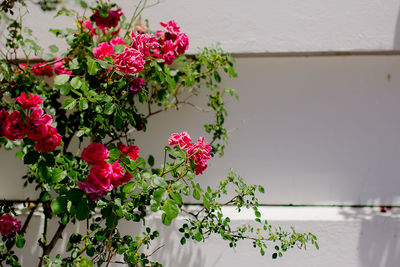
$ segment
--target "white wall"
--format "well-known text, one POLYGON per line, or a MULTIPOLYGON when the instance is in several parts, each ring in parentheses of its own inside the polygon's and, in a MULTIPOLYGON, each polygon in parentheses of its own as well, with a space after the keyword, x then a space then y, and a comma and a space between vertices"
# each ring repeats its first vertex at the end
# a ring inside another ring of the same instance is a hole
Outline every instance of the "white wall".
MULTIPOLYGON (((367 204, 400 205, 399 181, 400 165, 399 119, 400 109, 400 56, 274 57, 257 57, 238 57, 236 66, 240 76, 234 80, 225 80, 223 86, 236 88, 240 96, 239 102, 228 100, 229 115, 227 125, 232 131, 226 154, 222 159, 213 159, 204 175, 199 177, 203 184, 215 184, 232 167, 250 183, 263 184, 267 193, 261 197, 261 204, 367 204)), ((400 0, 374 1, 370 0, 302 1, 242 1, 234 0, 226 1, 162 0, 159 5, 144 12, 156 29, 158 21, 176 19, 191 39, 190 53, 195 52, 197 47, 219 42, 227 52, 244 53, 285 52, 289 54, 337 51, 377 51, 381 53, 399 49, 400 39, 399 18, 400 0)), ((330 207, 318 208, 262 207, 263 215, 275 224, 294 225, 298 231, 313 232, 319 237, 321 250, 293 251, 281 260, 273 262, 268 256, 262 257, 248 246, 240 246, 240 250, 232 251, 222 241, 212 240, 203 244, 194 244, 181 248, 177 246, 176 229, 167 228, 162 231, 169 236, 157 242, 168 244, 155 256, 170 266, 323 266, 398 267, 400 261, 398 235, 400 224, 397 208, 384 214, 375 209, 338 208, 330 207)), ((155 117, 149 124, 148 134, 140 133, 136 136, 142 155, 154 154, 159 164, 162 157, 160 149, 165 145, 170 133, 187 129, 194 139, 203 134, 202 124, 213 118, 185 106, 181 112, 170 111, 155 117)), ((0 196, 9 199, 35 197, 32 189, 21 190, 23 170, 23 164, 12 156, 16 153, 3 150, 0 154, 1 181, 0 196)), ((48 45, 50 35, 45 32, 53 15, 39 15, 36 9, 27 19, 42 43, 48 45)), ((30 262, 34 254, 35 241, 31 241, 32 255, 24 255, 24 262, 30 262)), ((50 24, 55 28, 65 26, 66 20, 58 19, 50 24)), ((243 215, 234 218, 236 223, 250 221, 250 216, 243 215)), ((125 231, 137 231, 137 226, 125 226, 125 231)), ((128 10, 128 1, 119 1, 128 10)), ((161 225, 155 218, 150 224, 161 225)), ((40 224, 38 216, 35 223, 40 224)))

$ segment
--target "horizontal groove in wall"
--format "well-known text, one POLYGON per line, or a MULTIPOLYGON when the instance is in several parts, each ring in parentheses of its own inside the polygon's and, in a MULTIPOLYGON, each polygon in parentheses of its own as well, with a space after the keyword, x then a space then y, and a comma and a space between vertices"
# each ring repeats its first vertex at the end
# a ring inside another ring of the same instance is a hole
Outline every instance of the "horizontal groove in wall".
MULTIPOLYGON (((367 204, 292 204, 288 203, 290 204, 259 204, 259 207, 321 207, 330 208, 328 207, 337 208, 372 208, 378 208, 382 207, 391 208, 400 208, 400 205, 389 205, 367 204)), ((2 199, 4 200, 0 200, 0 203, 16 204, 31 203, 42 203, 42 201, 32 200, 10 199, 2 199)), ((201 203, 194 203, 186 202, 182 204, 184 205, 197 206, 203 206, 203 204, 201 203)), ((232 205, 226 205, 229 206, 234 206, 232 205)))
MULTIPOLYGON (((322 51, 288 52, 254 52, 238 53, 234 52, 229 54, 236 58, 269 58, 284 57, 288 58, 295 57, 332 57, 355 56, 400 56, 400 50, 373 50, 369 51, 322 51)), ((43 60, 39 58, 31 58, 29 63, 34 63, 43 62, 43 60)), ((15 60, 11 60, 11 62, 21 63, 25 63, 27 61, 24 59, 17 59, 15 60)), ((194 57, 194 54, 186 54, 190 58, 194 57)))
POLYGON ((347 56, 395 56, 400 55, 400 50, 377 50, 375 51, 321 51, 299 52, 271 52, 249 53, 230 53, 233 57, 238 58, 253 58, 276 57, 324 57, 347 56))

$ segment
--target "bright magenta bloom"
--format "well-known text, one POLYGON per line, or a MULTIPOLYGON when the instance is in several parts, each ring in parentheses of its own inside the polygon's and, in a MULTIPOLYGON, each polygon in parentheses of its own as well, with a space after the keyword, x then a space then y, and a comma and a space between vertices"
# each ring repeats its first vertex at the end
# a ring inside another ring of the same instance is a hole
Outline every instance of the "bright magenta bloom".
POLYGON ((126 45, 125 41, 120 37, 117 37, 113 38, 110 42, 110 43, 112 46, 119 45, 126 45))
POLYGON ((40 96, 29 93, 29 99, 24 92, 22 94, 16 98, 17 102, 20 104, 23 109, 34 109, 38 107, 38 105, 44 104, 43 103, 43 101, 40 96))
POLYGON ((136 160, 139 156, 139 148, 136 146, 135 145, 127 146, 121 142, 117 144, 117 148, 122 152, 128 155, 128 156, 131 160, 136 161, 136 160))
POLYGON ((131 48, 133 48, 141 52, 144 57, 146 57, 150 55, 152 50, 158 52, 159 48, 159 44, 155 36, 150 34, 136 34, 132 31, 129 36, 131 37, 132 41, 131 48))
POLYGON ((108 56, 109 57, 113 56, 115 53, 113 49, 113 46, 107 43, 107 42, 103 42, 98 44, 98 47, 94 48, 93 51, 94 57, 98 59, 104 60, 104 58, 108 56))
POLYGON ((192 140, 188 133, 184 131, 179 134, 174 133, 174 134, 171 135, 168 141, 169 145, 179 145, 181 149, 183 149, 189 146, 190 142, 192 142, 192 140))
POLYGON ((202 174, 203 172, 207 167, 207 162, 211 157, 210 152, 212 148, 211 147, 208 143, 204 141, 204 137, 200 137, 197 143, 190 144, 187 148, 187 153, 193 160, 194 158, 195 166, 195 175, 202 174))
POLYGON ((115 60, 115 65, 118 69, 120 71, 126 74, 134 74, 139 72, 144 69, 144 64, 143 55, 138 50, 131 48, 126 47, 123 53, 120 54, 115 57, 114 62, 115 60))
POLYGON ((32 140, 37 142, 44 137, 46 137, 48 132, 48 126, 50 126, 52 122, 52 120, 51 116, 47 114, 43 115, 44 111, 43 110, 38 108, 34 110, 28 120, 27 127, 27 136, 32 140))
MULTIPOLYGON (((63 59, 65 60, 60 61, 56 63, 55 62, 54 68, 54 72, 58 75, 64 74, 71 75, 73 71, 67 70, 66 65, 68 61, 68 59, 63 59)), ((57 58, 54 60, 58 60, 62 58, 57 58)))
POLYGON ((6 120, 9 115, 9 113, 3 108, 4 109, 0 110, 0 137, 4 136, 3 135, 3 127, 5 124, 6 120))
POLYGON ((47 77, 52 77, 53 75, 53 69, 51 65, 46 65, 46 63, 37 63, 32 66, 31 72, 35 75, 39 76, 40 75, 49 76, 47 77))
POLYGON ((48 153, 54 151, 61 143, 62 139, 61 135, 57 133, 57 129, 49 125, 47 125, 47 135, 39 140, 35 145, 35 149, 40 152, 44 153, 48 153))
POLYGON ((26 124, 23 120, 23 118, 19 111, 15 110, 5 119, 5 122, 3 126, 3 135, 10 140, 13 141, 24 138, 26 135, 26 124))
POLYGON ((0 217, 0 234, 4 236, 7 236, 15 232, 17 232, 21 230, 21 221, 20 221, 15 218, 10 214, 2 214, 0 217))
POLYGON ((92 143, 85 148, 84 148, 81 154, 81 158, 89 164, 102 164, 106 158, 107 159, 109 156, 109 152, 107 148, 103 144, 97 143, 92 143))

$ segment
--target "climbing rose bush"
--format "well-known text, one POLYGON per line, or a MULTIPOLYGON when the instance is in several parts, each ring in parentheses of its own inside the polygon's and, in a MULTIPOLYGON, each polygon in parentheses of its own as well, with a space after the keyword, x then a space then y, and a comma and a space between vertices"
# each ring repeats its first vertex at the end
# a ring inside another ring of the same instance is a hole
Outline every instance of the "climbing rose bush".
POLYGON ((7 24, 1 34, 5 44, 1 51, 0 72, 0 148, 8 150, 13 149, 26 166, 27 173, 22 178, 25 186, 37 189, 38 199, 19 200, 28 216, 21 216, 21 207, 10 201, 2 201, 0 207, 0 232, 3 242, 0 246, 0 265, 20 266, 20 255, 24 255, 25 233, 41 237, 36 241, 41 252, 30 265, 45 266, 103 266, 115 261, 131 266, 161 266, 145 248, 162 253, 162 248, 154 247, 154 241, 163 233, 149 227, 143 227, 143 231, 123 235, 118 228, 121 221, 143 225, 150 215, 168 226, 174 222, 179 227, 180 243, 184 246, 189 239, 200 243, 213 235, 220 236, 231 247, 236 247, 238 242, 247 239, 264 255, 267 248, 274 242, 272 257, 276 258, 292 247, 304 247, 308 242, 318 247, 314 234, 287 231, 269 224, 260 213, 256 194, 265 192, 261 185, 247 185, 242 178, 231 171, 214 188, 202 186, 202 177, 215 162, 217 156, 222 156, 228 139, 228 132, 224 125, 228 113, 224 105, 226 98, 237 97, 235 90, 221 86, 222 76, 236 78, 233 58, 217 47, 203 48, 196 55, 186 56, 192 37, 184 31, 184 26, 172 19, 160 23, 154 30, 140 18, 147 1, 139 1, 136 8, 125 13, 117 4, 107 1, 79 2, 84 12, 80 14, 77 8, 68 9, 62 1, 42 0, 39 4, 43 10, 56 10, 56 16, 68 16, 76 22, 66 29, 50 29, 51 34, 64 39, 68 48, 62 49, 50 43, 44 49, 37 44, 31 30, 23 24, 24 14, 29 14, 29 6, 22 0, 1 2, 2 17, 7 24), (139 132, 145 136, 154 116, 172 109, 180 111, 190 109, 212 112, 214 121, 204 123, 204 133, 190 133, 197 138, 192 139, 188 132, 179 130, 165 133, 164 146, 160 148, 162 157, 156 159, 144 145, 135 140, 139 132), (227 205, 235 207, 237 212, 247 209, 254 211, 254 223, 236 227, 222 209, 227 205), (29 227, 34 212, 43 212, 40 230, 29 227), (58 254, 54 259, 49 256, 62 236, 66 236, 66 248, 50 255, 58 254), (77 233, 65 233, 68 225, 82 223, 77 233), (199 104, 190 102, 200 94, 207 95, 207 101, 199 104), (188 209, 184 198, 200 205, 188 209), (57 228, 49 232, 50 221, 57 221, 57 228), (179 214, 183 220, 176 220, 179 214))

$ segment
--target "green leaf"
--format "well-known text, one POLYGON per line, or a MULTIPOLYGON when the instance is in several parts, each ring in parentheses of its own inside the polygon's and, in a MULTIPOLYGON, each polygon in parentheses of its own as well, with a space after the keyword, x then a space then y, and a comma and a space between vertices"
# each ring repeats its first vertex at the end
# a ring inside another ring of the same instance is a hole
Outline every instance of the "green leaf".
POLYGON ((51 45, 48 47, 51 52, 55 53, 59 51, 59 48, 55 45, 51 45))
POLYGON ((154 166, 154 157, 151 155, 149 155, 148 159, 148 163, 151 167, 154 166))
POLYGON ((113 160, 115 160, 119 158, 121 154, 120 150, 115 148, 116 149, 111 149, 109 152, 109 157, 113 160))
POLYGON ((75 205, 77 205, 81 200, 83 196, 83 191, 79 189, 75 188, 70 190, 66 193, 66 195, 68 200, 72 202, 75 205))
POLYGON ((38 152, 34 151, 30 151, 24 156, 23 160, 24 158, 24 164, 35 164, 38 160, 40 156, 40 154, 38 152))
POLYGON ((59 75, 54 78, 54 84, 57 85, 62 85, 68 82, 68 81, 70 77, 70 75, 64 74, 60 75, 59 75))
POLYGON ((109 115, 110 115, 114 112, 115 108, 115 106, 112 102, 108 102, 104 107, 104 114, 109 115))
POLYGON ((162 187, 166 188, 168 185, 165 180, 165 178, 155 175, 154 174, 151 178, 151 182, 154 187, 162 187))
POLYGON ((216 82, 220 83, 221 82, 221 78, 220 74, 216 71, 214 71, 214 78, 216 82))
MULTIPOLYGON (((272 259, 276 259, 278 255, 277 253, 273 253, 272 255, 272 259)), ((263 252, 261 251, 262 256, 263 254, 263 252)))
POLYGON ((179 209, 177 205, 173 200, 169 199, 168 199, 164 204, 162 208, 164 211, 167 217, 171 219, 171 220, 178 216, 178 212, 179 214, 179 209))
POLYGON ((66 196, 61 196, 57 198, 52 200, 51 205, 51 209, 53 212, 53 213, 57 215, 60 214, 64 213, 66 210, 67 203, 67 199, 66 196))
POLYGON ((120 130, 121 129, 123 120, 122 119, 118 112, 114 115, 114 125, 117 130, 120 130))
POLYGON ((65 99, 63 103, 63 108, 67 110, 72 109, 75 107, 77 101, 76 100, 72 98, 67 98, 69 99, 65 99))
POLYGON ((180 241, 181 245, 184 245, 186 242, 186 238, 184 237, 182 237, 180 241))
POLYGON ((199 191, 196 189, 194 189, 193 192, 193 196, 196 200, 200 200, 201 196, 199 191))
POLYGON ((210 209, 210 204, 207 198, 208 197, 203 196, 203 202, 204 206, 207 210, 210 209))
POLYGON ((122 192, 127 193, 133 193, 133 192, 135 189, 137 185, 137 182, 131 181, 129 182, 122 187, 122 192))
POLYGON ((83 110, 84 110, 88 109, 89 105, 88 104, 88 100, 86 99, 81 99, 79 102, 79 107, 83 110))
POLYGON ((74 77, 71 81, 70 83, 71 85, 74 89, 78 89, 82 86, 82 82, 80 78, 78 77, 74 77))
POLYGON ((98 71, 99 69, 97 64, 96 61, 90 58, 89 57, 87 63, 88 71, 89 75, 95 75, 98 71))
POLYGON ((168 226, 171 225, 172 221, 173 220, 169 218, 166 214, 167 213, 163 213, 161 219, 163 224, 168 226))
POLYGON ((23 248, 25 243, 25 239, 23 235, 17 234, 16 240, 16 244, 17 248, 23 248))
POLYGON ((52 182, 53 184, 58 183, 63 180, 66 176, 67 175, 65 171, 59 168, 54 168, 51 173, 52 178, 52 182))
POLYGON ((182 198, 181 194, 177 192, 172 191, 171 190, 170 195, 175 202, 180 206, 183 204, 182 198))
POLYGON ((86 219, 88 216, 90 211, 89 210, 88 203, 86 198, 82 198, 77 207, 76 214, 76 218, 81 221, 86 219))
POLYGON ((202 239, 202 235, 199 229, 196 229, 196 230, 193 237, 195 240, 199 242, 202 241, 203 237, 202 239))
POLYGON ((163 188, 159 188, 155 190, 153 194, 153 197, 155 201, 160 202, 166 199, 167 197, 167 191, 163 188))

